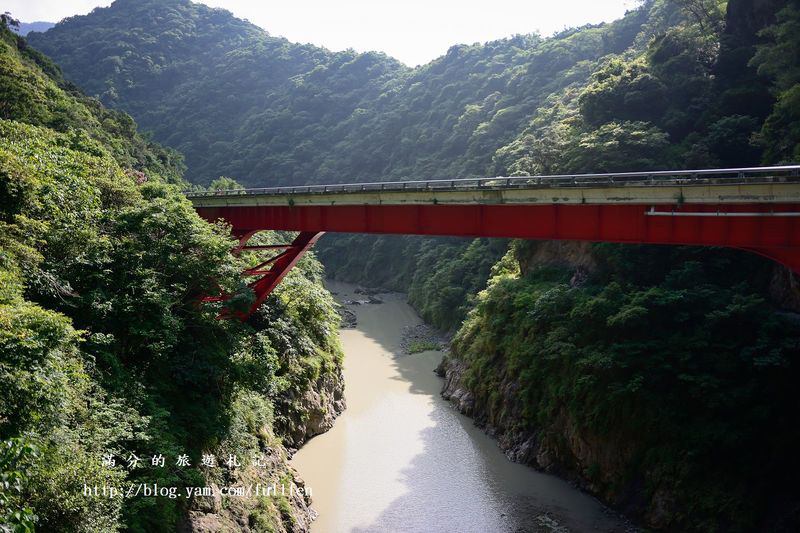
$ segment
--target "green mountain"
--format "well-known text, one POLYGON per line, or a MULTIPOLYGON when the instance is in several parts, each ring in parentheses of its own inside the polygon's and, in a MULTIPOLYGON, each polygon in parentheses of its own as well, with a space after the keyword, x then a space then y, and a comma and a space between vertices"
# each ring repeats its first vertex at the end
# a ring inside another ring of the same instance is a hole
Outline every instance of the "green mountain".
POLYGON ((445 56, 413 70, 380 53, 329 52, 309 45, 299 45, 277 38, 227 12, 182 0, 156 1, 119 0, 107 8, 98 9, 86 16, 67 19, 45 34, 30 34, 29 43, 55 58, 68 78, 109 105, 127 110, 156 139, 185 153, 190 180, 203 184, 223 174, 249 185, 486 175, 495 172, 493 157, 497 149, 514 139, 551 94, 576 83, 584 83, 599 58, 645 44, 652 33, 681 19, 675 8, 651 4, 612 24, 567 31, 549 40, 531 34, 479 45, 455 45, 445 56))
POLYGON ((12 28, 12 31, 22 36, 26 36, 29 32, 44 32, 56 25, 55 23, 43 21, 28 22, 21 22, 18 28, 12 28))
MULTIPOLYGON (((793 69, 780 64, 788 55, 766 47, 753 59, 754 46, 771 40, 772 34, 758 34, 768 21, 736 16, 735 9, 747 13, 750 0, 732 1, 731 25, 723 21, 725 2, 713 0, 649 0, 614 23, 566 31, 548 39, 529 34, 479 45, 457 45, 429 64, 411 70, 380 53, 331 52, 314 46, 289 43, 227 13, 185 0, 119 0, 86 16, 68 18, 46 33, 31 33, 29 43, 55 58, 70 79, 108 105, 126 110, 159 141, 184 153, 190 181, 205 184, 223 174, 249 185, 464 177, 562 171, 593 171, 752 164, 791 160, 799 140, 792 103, 793 69), (603 154, 609 143, 619 148, 603 154)), ((794 10, 783 12, 782 46, 791 50, 794 10)), ((772 23, 784 0, 769 0, 759 8, 772 23)))
MULTIPOLYGON (((0 529, 7 531, 158 531, 192 527, 198 503, 181 498, 121 497, 134 487, 183 487, 220 483, 223 477, 263 483, 293 481, 284 445, 294 447, 313 434, 310 425, 323 429, 341 409, 341 356, 335 331, 339 321, 330 296, 320 285, 320 265, 310 256, 248 325, 216 319, 219 308, 198 305, 198 297, 224 289, 237 293, 244 263, 230 256, 232 244, 226 229, 203 222, 181 193, 183 165, 179 155, 142 137, 130 115, 107 109, 63 80, 56 65, 9 30, 9 19, 0 20, 0 529), (236 453, 244 459, 261 452, 270 468, 199 469, 202 454, 236 453), (310 389, 319 389, 326 401, 316 406, 301 398, 310 389), (190 464, 181 466, 176 459, 184 454, 190 464)), ((243 507, 239 504, 202 515, 205 524, 230 529, 242 521, 262 530, 283 531, 308 522, 308 501, 283 497, 243 507)))
MULTIPOLYGON (((748 0, 687 2, 646 2, 641 9, 649 12, 634 45, 621 54, 611 54, 584 67, 589 73, 547 97, 546 102, 529 116, 523 129, 509 142, 493 152, 491 174, 533 174, 637 170, 653 168, 697 168, 800 161, 800 120, 793 98, 799 86, 800 64, 796 59, 797 39, 791 30, 800 18, 797 2, 748 0)), ((405 238, 328 235, 323 242, 320 253, 330 273, 337 277, 408 291, 412 302, 426 319, 447 330, 456 327, 464 319, 476 292, 485 285, 485 260, 497 260, 503 253, 471 254, 469 248, 483 245, 405 238), (369 253, 351 253, 360 249, 369 253)))
MULTIPOLYGON (((186 154, 189 180, 204 184, 223 174, 252 185, 696 167, 788 162, 800 160, 800 62, 797 57, 800 2, 791 0, 649 0, 614 23, 566 31, 551 38, 520 36, 481 45, 459 45, 432 63, 411 70, 381 54, 336 53, 275 38, 228 13, 181 0, 147 1, 118 0, 111 7, 66 20, 44 34, 31 34, 29 42, 55 56, 68 78, 113 107, 129 111, 157 140, 186 154)), ((682 248, 401 238, 328 235, 318 251, 332 276, 409 291, 410 300, 429 322, 457 332, 452 353, 441 367, 449 385, 468 392, 474 402, 458 406, 492 431, 511 457, 574 478, 590 491, 654 529, 674 531, 797 531, 800 502, 794 482, 800 469, 795 456, 799 343, 797 279, 781 268, 744 252, 682 248)))

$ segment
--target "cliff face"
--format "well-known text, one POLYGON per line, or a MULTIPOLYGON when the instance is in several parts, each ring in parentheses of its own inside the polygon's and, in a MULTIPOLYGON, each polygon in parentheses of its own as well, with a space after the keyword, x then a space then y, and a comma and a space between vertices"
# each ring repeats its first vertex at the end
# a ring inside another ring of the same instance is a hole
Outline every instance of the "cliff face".
POLYGON ((781 268, 747 254, 731 252, 727 260, 698 249, 649 248, 650 259, 629 247, 562 243, 515 243, 510 254, 497 264, 489 284, 453 341, 452 350, 436 370, 445 379, 442 395, 494 437, 510 459, 568 479, 651 529, 669 531, 792 531, 798 502, 791 480, 794 466, 756 459, 765 455, 784 458, 791 455, 781 444, 793 430, 780 425, 781 413, 796 401, 791 377, 797 372, 796 349, 789 345, 799 332, 796 315, 785 310, 796 303, 796 278, 781 268), (764 358, 781 353, 775 372, 763 370, 764 358), (753 273, 750 287, 743 276, 753 273), (717 319, 732 312, 731 321, 717 319))
MULTIPOLYGON (((620 487, 617 481, 623 478, 635 451, 631 441, 623 436, 599 435, 580 427, 565 409, 560 409, 548 426, 534 429, 522 423, 525 405, 517 400, 518 383, 510 378, 502 380, 499 389, 499 402, 489 405, 477 399, 463 378, 469 365, 454 353, 442 360, 436 371, 445 380, 441 397, 452 402, 462 414, 472 417, 476 424, 497 440, 499 446, 509 459, 567 479, 630 516, 643 517, 649 528, 662 529, 669 525, 673 502, 670 494, 656 494, 650 502, 645 502, 643 495, 637 493, 639 480, 620 487), (594 478, 588 479, 585 472, 593 470, 594 478)), ((507 375, 506 369, 498 368, 498 374, 507 375)))
POLYGON ((332 427, 336 417, 345 409, 344 389, 345 385, 341 366, 337 366, 329 372, 322 373, 295 401, 296 411, 284 437, 284 442, 289 446, 296 449, 312 437, 325 432, 332 427))
MULTIPOLYGON (((343 376, 341 365, 337 364, 320 373, 291 403, 291 413, 283 434, 277 437, 270 423, 256 428, 257 439, 247 443, 225 442, 215 451, 218 457, 224 457, 232 449, 246 449, 245 455, 255 454, 261 457, 261 465, 243 464, 241 468, 223 468, 208 477, 206 484, 214 491, 212 495, 194 497, 180 531, 206 533, 222 531, 268 531, 278 533, 307 533, 318 513, 311 507, 313 491, 308 490, 296 470, 288 464, 292 453, 310 438, 331 428, 335 419, 345 409, 343 376), (250 496, 221 496, 219 490, 227 487, 240 487, 254 491, 250 496), (260 496, 253 495, 257 485, 262 492, 260 496), (273 492, 267 495, 262 494, 271 487, 273 492)), ((247 409, 243 407, 243 418, 248 418, 247 409)))
POLYGON ((183 532, 209 533, 224 531, 269 531, 279 533, 305 533, 310 531, 311 522, 316 518, 316 513, 311 507, 311 498, 305 494, 306 487, 295 470, 288 465, 288 455, 284 447, 278 446, 264 450, 264 468, 251 466, 233 471, 227 469, 224 476, 207 484, 213 491, 213 495, 196 497, 179 530, 183 532), (257 497, 221 496, 219 490, 230 486, 256 489, 258 485, 261 491, 273 490, 269 495, 257 497))
POLYGON ((792 273, 789 269, 776 265, 770 284, 770 296, 776 304, 792 312, 800 312, 800 281, 797 274, 792 273))
MULTIPOLYGON (((453 403, 462 413, 473 418, 475 423, 496 439, 500 447, 509 459, 569 479, 588 491, 634 515, 648 512, 647 523, 653 527, 666 526, 666 519, 661 516, 669 513, 669 503, 660 500, 645 511, 646 506, 635 494, 636 486, 619 487, 615 481, 622 477, 635 452, 629 440, 621 436, 599 435, 580 426, 563 406, 559 407, 546 427, 531 428, 526 423, 526 405, 519 400, 520 384, 515 375, 508 367, 508 360, 499 354, 492 361, 494 375, 501 376, 494 401, 488 403, 476 397, 465 376, 468 372, 470 363, 461 358, 458 351, 454 350, 440 364, 435 371, 445 379, 441 395, 453 403), (590 480, 584 474, 590 467, 596 476, 590 480)), ((568 283, 574 287, 579 286, 598 269, 598 262, 592 253, 591 243, 581 242, 551 241, 519 243, 516 256, 521 276, 527 275, 538 268, 560 268, 572 272, 568 283)))
POLYGON ((560 409, 548 426, 536 429, 527 428, 515 421, 521 420, 524 405, 516 400, 514 392, 518 385, 513 381, 504 381, 500 387, 501 405, 492 407, 477 401, 464 382, 465 363, 455 355, 444 359, 436 371, 446 380, 441 395, 450 401, 464 414, 474 418, 475 423, 496 439, 499 446, 509 459, 567 479, 628 515, 644 522, 648 527, 658 530, 668 530, 673 522, 676 510, 674 494, 670 490, 658 488, 648 496, 643 491, 644 477, 637 476, 621 486, 619 481, 626 478, 629 466, 637 452, 635 440, 626 435, 601 435, 580 426, 566 409, 560 409), (593 478, 586 478, 590 470, 593 478), (506 413, 501 417, 497 416, 498 412, 506 413))

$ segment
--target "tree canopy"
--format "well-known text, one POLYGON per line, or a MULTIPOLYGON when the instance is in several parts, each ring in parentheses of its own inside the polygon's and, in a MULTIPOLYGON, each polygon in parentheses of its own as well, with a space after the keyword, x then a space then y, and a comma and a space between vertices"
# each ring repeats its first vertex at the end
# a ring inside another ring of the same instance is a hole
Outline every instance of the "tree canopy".
MULTIPOLYGON (((330 296, 321 286, 320 267, 310 255, 289 277, 250 324, 217 320, 218 306, 198 306, 198 297, 224 290, 240 294, 242 261, 229 254, 233 244, 227 226, 205 223, 182 194, 182 157, 142 137, 130 115, 107 109, 63 80, 54 64, 5 27, 0 29, 0 530, 77 531, 162 530, 184 522, 190 501, 166 498, 87 496, 84 487, 122 487, 124 482, 183 487, 219 480, 211 472, 176 466, 175 457, 184 454, 197 466, 202 454, 220 448, 243 456, 272 449, 272 468, 262 473, 263 481, 291 477, 282 443, 295 447, 306 435, 295 428, 306 413, 298 401, 317 379, 339 380, 340 354, 335 333, 338 321, 330 296), (132 453, 150 464, 151 456, 164 455, 166 463, 154 469, 123 466, 132 453), (105 454, 116 456, 116 465, 101 460, 105 454)), ((245 512, 279 530, 294 519, 287 498, 245 512)), ((286 236, 271 235, 261 239, 280 241, 286 236)))

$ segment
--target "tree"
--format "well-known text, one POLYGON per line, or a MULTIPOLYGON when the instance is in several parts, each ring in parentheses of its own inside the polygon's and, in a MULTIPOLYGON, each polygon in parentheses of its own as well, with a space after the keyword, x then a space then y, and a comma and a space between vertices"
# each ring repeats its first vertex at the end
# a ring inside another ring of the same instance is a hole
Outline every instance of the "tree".
POLYGON ((665 85, 651 73, 647 64, 643 60, 627 61, 622 58, 614 58, 593 73, 591 82, 579 98, 580 113, 589 125, 598 126, 613 120, 652 121, 660 118, 665 109, 667 89, 665 85))
POLYGON ((8 30, 15 29, 19 29, 20 24, 19 20, 15 19, 11 16, 10 12, 6 12, 0 15, 0 28, 8 30))
POLYGON ((727 0, 670 0, 692 17, 702 30, 720 34, 724 28, 725 14, 725 9, 727 4, 727 0))
POLYGON ((220 176, 220 177, 211 182, 208 188, 209 191, 219 191, 228 190, 243 189, 242 185, 235 180, 231 178, 224 176, 220 176))
POLYGON ((21 498, 26 489, 25 485, 29 480, 27 469, 30 465, 30 461, 38 456, 36 448, 20 439, 0 440, 0 527, 4 532, 8 526, 10 531, 18 533, 33 533, 35 529, 35 524, 38 519, 31 508, 24 505, 21 498))
POLYGON ((758 68, 759 74, 769 77, 773 82, 773 91, 778 101, 762 126, 760 141, 765 150, 764 160, 766 163, 793 162, 800 160, 800 96, 800 65, 797 61, 797 55, 800 48, 800 2, 794 0, 777 14, 777 23, 761 32, 761 36, 767 41, 759 46, 750 64, 758 68))
POLYGON ((563 170, 574 173, 585 172, 595 173, 600 172, 613 172, 655 170, 663 169, 667 162, 668 135, 653 125, 643 122, 610 122, 594 130, 579 134, 576 140, 566 149, 563 170))

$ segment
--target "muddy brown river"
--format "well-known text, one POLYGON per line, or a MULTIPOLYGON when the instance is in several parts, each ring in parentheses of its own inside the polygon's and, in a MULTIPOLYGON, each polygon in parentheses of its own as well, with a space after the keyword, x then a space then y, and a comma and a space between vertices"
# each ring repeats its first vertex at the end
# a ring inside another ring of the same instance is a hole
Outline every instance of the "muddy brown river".
MULTIPOLYGON (((313 493, 313 507, 320 513, 312 528, 315 533, 362 532, 448 532, 631 531, 628 525, 594 499, 560 479, 508 461, 494 441, 439 396, 443 381, 433 373, 443 353, 434 351, 405 356, 400 348, 403 328, 422 323, 401 294, 379 295, 385 303, 347 306, 357 314, 357 328, 341 330, 341 340, 344 351, 347 408, 329 432, 312 439, 291 460, 313 493)), ((353 285, 331 282, 327 285, 340 301, 365 298, 353 293, 353 285)))

